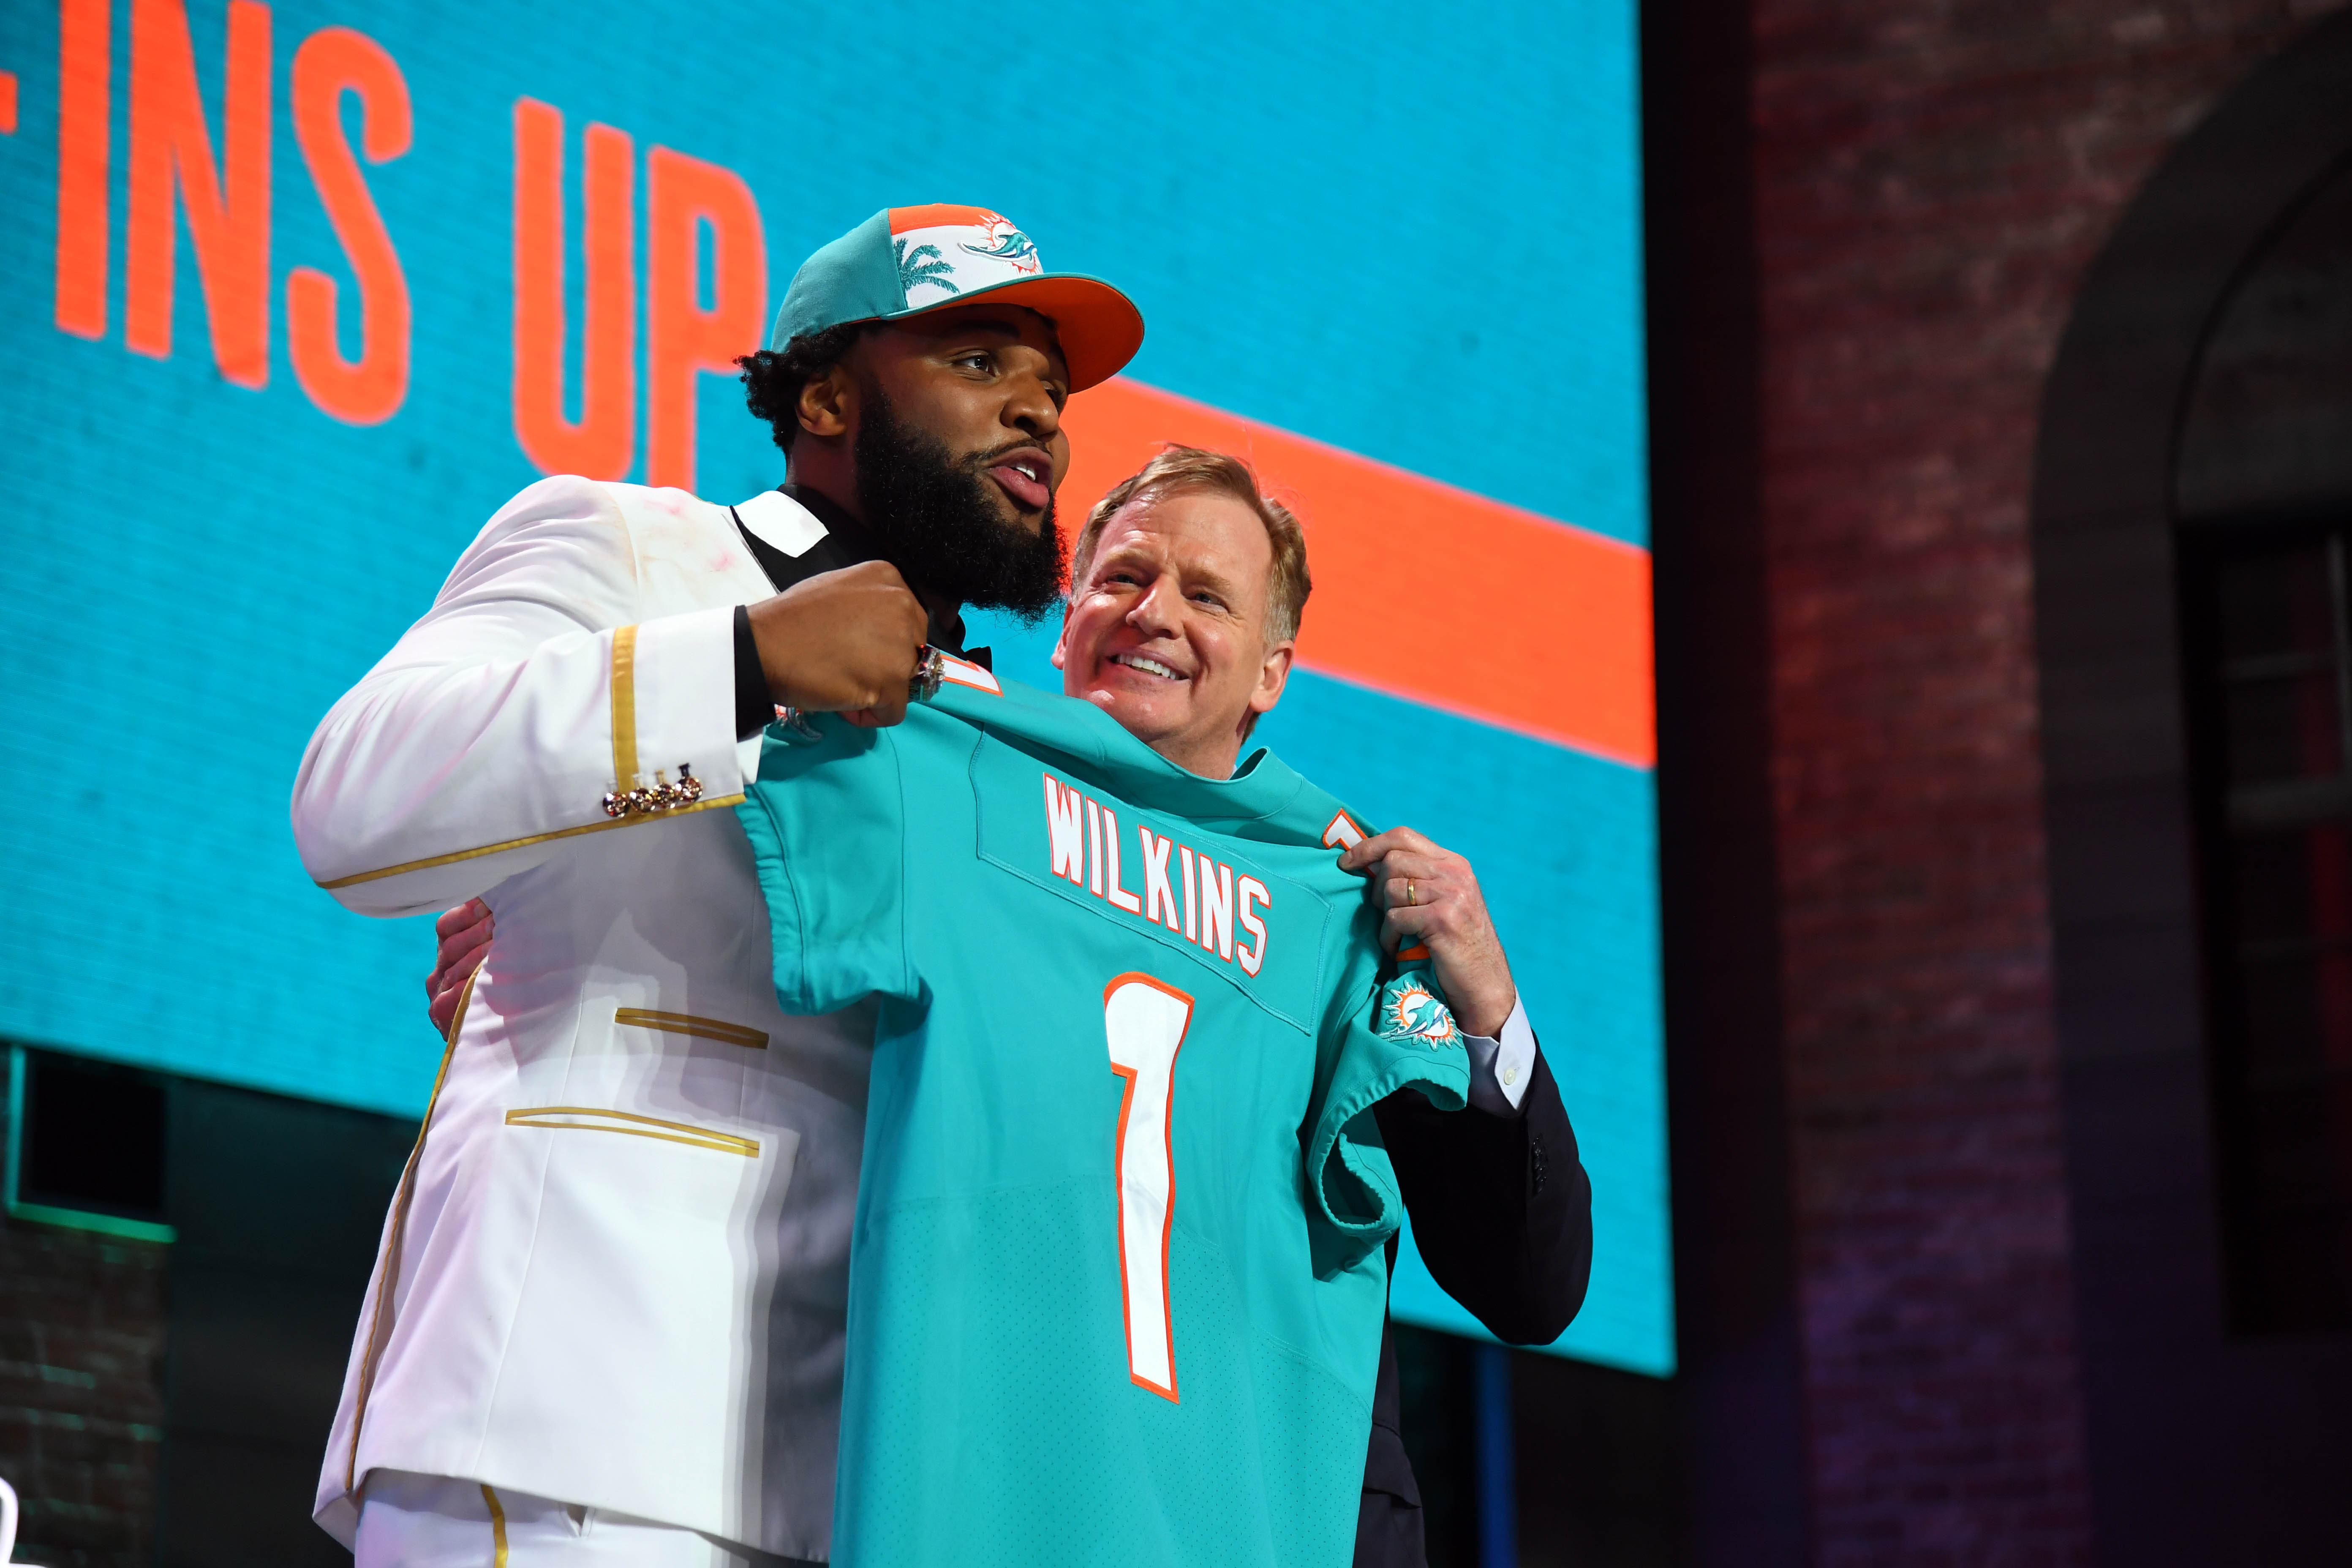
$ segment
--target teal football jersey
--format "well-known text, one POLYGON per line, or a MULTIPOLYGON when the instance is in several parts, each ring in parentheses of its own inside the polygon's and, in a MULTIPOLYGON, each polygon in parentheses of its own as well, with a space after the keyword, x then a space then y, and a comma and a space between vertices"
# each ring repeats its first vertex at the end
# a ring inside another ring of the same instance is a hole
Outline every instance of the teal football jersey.
POLYGON ((1402 1212, 1370 1107, 1409 1084, 1447 1110, 1464 1103, 1469 1065, 1451 1016, 1416 968, 1384 975, 1364 880, 1337 868, 1337 847, 1358 829, 1338 803, 1263 751, 1224 783, 1178 770, 1092 707, 955 667, 949 684, 894 729, 868 731, 823 718, 814 743, 789 744, 772 730, 741 814, 773 921, 775 987, 787 1012, 817 1014, 876 996, 879 1015, 855 1236, 835 1535, 835 1561, 861 1568, 1005 1564, 1344 1565, 1352 1549, 1386 1293, 1385 1242, 1402 1212))

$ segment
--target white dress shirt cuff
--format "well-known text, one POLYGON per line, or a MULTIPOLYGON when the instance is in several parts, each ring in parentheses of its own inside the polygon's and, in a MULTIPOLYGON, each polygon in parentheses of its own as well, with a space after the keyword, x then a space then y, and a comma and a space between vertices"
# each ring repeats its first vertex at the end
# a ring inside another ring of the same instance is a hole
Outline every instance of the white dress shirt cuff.
POLYGON ((1496 1037, 1465 1034, 1464 1040, 1471 1062, 1469 1105, 1489 1114, 1508 1118, 1518 1117, 1536 1059, 1537 1044, 1522 1000, 1515 997, 1514 1007, 1496 1037))

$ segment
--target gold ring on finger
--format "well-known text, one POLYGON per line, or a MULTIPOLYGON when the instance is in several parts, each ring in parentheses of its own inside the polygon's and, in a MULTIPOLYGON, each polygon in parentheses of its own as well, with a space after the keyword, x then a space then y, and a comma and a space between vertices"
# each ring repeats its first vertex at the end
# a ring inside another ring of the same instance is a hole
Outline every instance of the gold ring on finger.
POLYGON ((1408 876, 1407 879, 1408 902, 1409 906, 1417 906, 1417 890, 1414 879, 1408 876))

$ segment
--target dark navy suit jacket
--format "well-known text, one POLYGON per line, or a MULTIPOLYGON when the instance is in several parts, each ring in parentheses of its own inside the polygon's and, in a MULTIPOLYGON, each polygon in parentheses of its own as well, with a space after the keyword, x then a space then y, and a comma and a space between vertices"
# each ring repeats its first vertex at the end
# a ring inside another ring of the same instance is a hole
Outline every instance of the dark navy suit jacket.
MULTIPOLYGON (((1583 1301, 1591 1258, 1591 1188, 1556 1081, 1539 1051, 1517 1119, 1505 1119, 1471 1109, 1451 1113, 1436 1111, 1416 1091, 1403 1091, 1376 1107, 1376 1118, 1397 1175, 1422 1255, 1436 1281, 1498 1339, 1512 1344, 1547 1344, 1562 1332, 1583 1301)), ((1424 1568, 1421 1498, 1401 1438, 1399 1380, 1391 1329, 1384 1331, 1354 1563, 1357 1568, 1424 1568)))

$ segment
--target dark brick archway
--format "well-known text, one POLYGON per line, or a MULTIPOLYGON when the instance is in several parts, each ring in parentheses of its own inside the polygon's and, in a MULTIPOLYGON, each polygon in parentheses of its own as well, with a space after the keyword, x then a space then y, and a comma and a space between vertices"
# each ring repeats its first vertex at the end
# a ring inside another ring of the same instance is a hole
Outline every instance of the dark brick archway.
MULTIPOLYGON (((1691 1563, 1727 1566, 2255 1563, 2248 1537, 2158 1539, 2183 1509, 2250 1517, 2276 1506, 2253 1454, 2227 1473, 2199 1474, 2221 1439, 2186 1428, 2214 1405, 2211 1367, 2146 1352, 2172 1298, 2112 1293, 2135 1202, 2160 1247, 2173 1217, 2135 1189, 2082 1181, 2139 1158, 2134 1109, 2083 1114, 2074 963, 2113 903, 2142 898, 2147 873, 2137 859, 2084 861, 2074 818, 2105 740, 2071 726, 2139 721, 2101 710, 2095 604, 2036 654, 2036 576, 2070 571, 2034 521, 2097 532, 2099 509, 2037 488, 2035 454, 2099 388, 2052 365, 2097 259, 2151 178, 2231 119, 2249 75, 2296 43, 2332 0, 2077 0, 2060 7, 1979 0, 1664 0, 1644 9, 1664 907, 1691 1563), (2138 1375, 2142 1410, 2172 1400, 2191 1414, 2136 1434, 2116 1392, 2138 1375), (2046 799, 2042 700, 2054 706, 2046 799)), ((2158 1150, 2166 1194, 2201 1180, 2158 1150)), ((2069 459, 2096 468, 2122 458, 2079 444, 2069 459)))
POLYGON ((2240 85, 2143 186, 2085 279, 2047 383, 2034 472, 2032 533, 2051 919, 2094 1532, 2103 1561, 2143 1564, 2336 1563, 2352 1531, 2352 1498, 2341 1482, 2352 1462, 2352 1336, 2256 1339, 2231 1334, 2217 1187, 2180 628, 2182 487, 2210 486, 2210 458, 2184 477, 2180 445, 2200 366, 2228 301, 2273 235, 2352 155, 2352 16, 2336 15, 2240 85))

